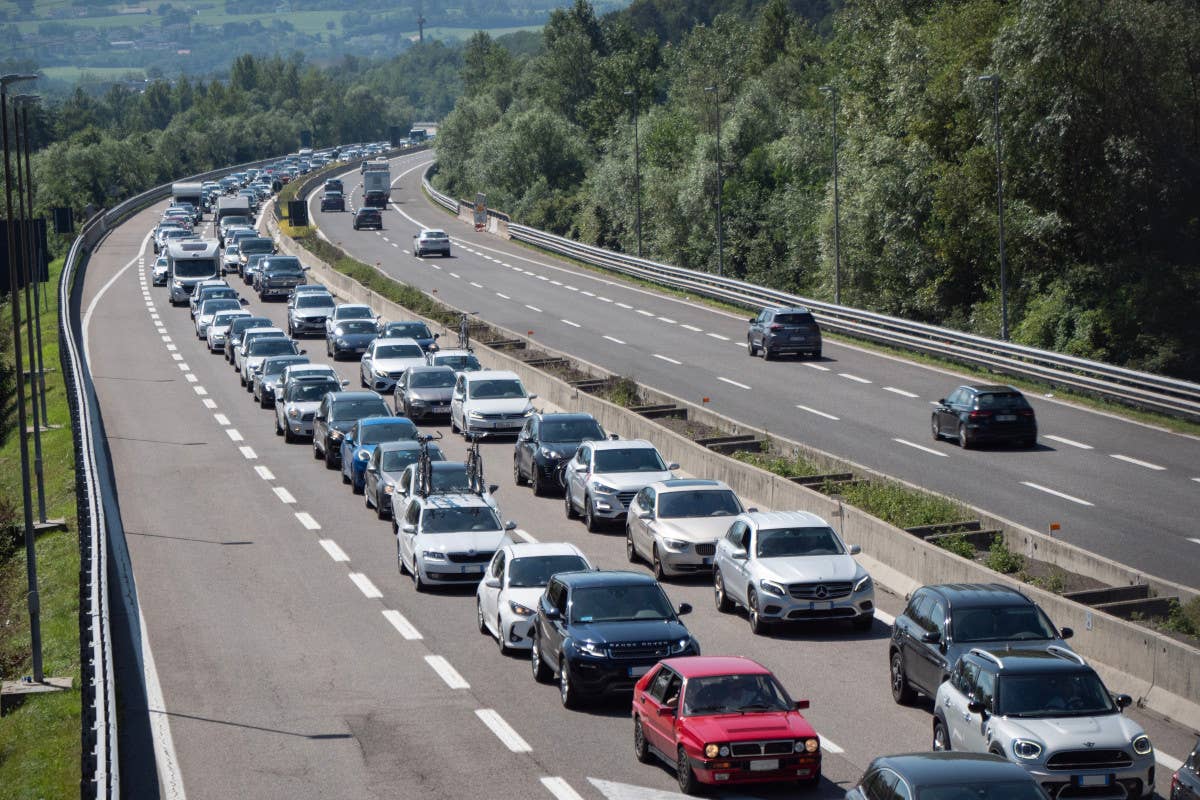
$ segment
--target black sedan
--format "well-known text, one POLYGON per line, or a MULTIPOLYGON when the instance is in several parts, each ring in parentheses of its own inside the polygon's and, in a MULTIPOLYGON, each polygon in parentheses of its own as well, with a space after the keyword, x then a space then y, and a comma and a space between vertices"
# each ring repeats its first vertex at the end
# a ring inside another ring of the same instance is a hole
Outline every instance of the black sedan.
POLYGON ((327 355, 337 360, 345 356, 361 356, 378 334, 375 320, 356 320, 352 319, 339 322, 327 339, 327 355))
POLYGON ((328 190, 324 192, 321 201, 321 211, 345 211, 345 198, 341 191, 328 190))
POLYGON ((982 443, 1014 443, 1030 449, 1036 446, 1037 424, 1033 408, 1017 389, 1004 385, 965 385, 959 387, 946 398, 939 400, 931 418, 931 431, 935 441, 947 437, 954 438, 962 448, 966 449, 982 443))
POLYGON ((560 413, 540 414, 534 413, 526 422, 516 441, 513 468, 514 482, 518 485, 530 483, 536 496, 546 494, 548 490, 560 488, 558 473, 562 463, 573 456, 581 443, 586 440, 603 440, 607 435, 592 415, 585 413, 560 413))
POLYGON ((379 208, 367 207, 360 207, 355 212, 353 222, 353 229, 358 230, 365 228, 373 228, 379 230, 383 230, 383 217, 379 208))
POLYGON ((959 752, 930 752, 878 757, 871 762, 861 780, 846 793, 846 800, 892 800, 903 797, 925 800, 1046 800, 1047 796, 1034 778, 1022 767, 996 755, 959 752))

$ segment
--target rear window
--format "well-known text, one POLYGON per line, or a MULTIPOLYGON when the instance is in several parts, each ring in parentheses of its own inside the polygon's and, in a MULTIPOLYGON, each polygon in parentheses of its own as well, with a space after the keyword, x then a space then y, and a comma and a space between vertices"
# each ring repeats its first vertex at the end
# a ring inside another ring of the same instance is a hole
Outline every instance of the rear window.
POLYGON ((773 323, 785 325, 811 325, 816 323, 811 314, 803 313, 786 313, 776 315, 773 319, 773 323))
POLYGON ((332 307, 334 304, 331 296, 319 293, 313 293, 309 294, 304 294, 296 298, 296 307, 303 308, 328 307, 332 307))
POLYGON ((977 395, 978 409, 1022 409, 1029 408, 1029 404, 1020 393, 1012 392, 1008 393, 988 393, 977 395))

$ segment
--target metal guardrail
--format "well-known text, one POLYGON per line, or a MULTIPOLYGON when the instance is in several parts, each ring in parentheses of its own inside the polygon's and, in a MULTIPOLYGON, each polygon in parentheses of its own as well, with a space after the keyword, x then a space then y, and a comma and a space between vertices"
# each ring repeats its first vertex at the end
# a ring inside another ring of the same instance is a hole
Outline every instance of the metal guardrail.
MULTIPOLYGON (((819 301, 737 280, 618 253, 510 222, 506 228, 513 239, 595 266, 746 307, 806 306, 826 329, 906 349, 932 354, 983 367, 998 373, 1042 381, 1132 405, 1194 420, 1200 419, 1200 384, 1130 369, 936 326, 819 301)), ((459 202, 431 187, 428 169, 421 185, 435 202, 458 214, 459 202)))
POLYGON ((459 214, 459 202, 453 198, 438 191, 433 187, 428 178, 432 173, 436 166, 436 161, 424 173, 422 177, 422 186, 424 190, 434 201, 454 214, 459 214))

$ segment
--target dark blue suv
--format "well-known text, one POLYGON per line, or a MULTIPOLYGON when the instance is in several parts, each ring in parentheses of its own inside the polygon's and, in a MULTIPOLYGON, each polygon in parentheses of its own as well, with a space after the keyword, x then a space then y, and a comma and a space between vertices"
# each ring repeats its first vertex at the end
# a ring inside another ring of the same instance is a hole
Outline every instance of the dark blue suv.
POLYGON ((632 691, 636 682, 664 657, 700 654, 700 646, 677 616, 692 611, 686 602, 675 609, 657 581, 642 573, 622 571, 584 571, 561 573, 552 577, 534 615, 532 630, 531 663, 534 679, 545 684, 557 676, 562 704, 568 708, 578 708, 585 700, 632 691))

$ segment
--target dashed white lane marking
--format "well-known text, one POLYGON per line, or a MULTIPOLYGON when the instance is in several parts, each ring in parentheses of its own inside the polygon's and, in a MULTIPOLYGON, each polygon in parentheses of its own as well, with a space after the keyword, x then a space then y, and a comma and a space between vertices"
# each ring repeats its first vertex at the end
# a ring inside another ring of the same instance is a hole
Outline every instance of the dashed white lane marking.
MULTIPOLYGON (((207 398, 203 400, 205 407, 211 410, 217 408, 216 402, 207 398)), ((193 387, 197 389, 201 389, 204 387, 193 387)), ((199 394, 203 394, 203 392, 196 392, 199 394)))
POLYGON ((591 297, 595 297, 595 294, 591 292, 585 290, 581 290, 580 293, 585 296, 591 297))
POLYGON ((254 467, 256 473, 264 480, 270 481, 276 478, 268 467, 259 465, 254 467))
POLYGON ((516 270, 520 270, 520 268, 519 267, 515 267, 511 264, 504 262, 502 265, 505 267, 516 270))
POLYGON ((1164 767, 1167 771, 1174 772, 1178 771, 1183 765, 1182 761, 1160 751, 1155 749, 1155 760, 1164 767))
POLYGON ((747 390, 751 390, 751 387, 743 383, 738 382, 727 378, 718 376, 718 380, 742 389, 747 390))
POLYGON ((177 362, 182 361, 183 357, 181 354, 177 353, 172 353, 172 359, 177 362))
POLYGON ((805 362, 805 366, 816 370, 825 372, 829 372, 831 370, 829 368, 821 365, 808 362, 805 362))
POLYGON ((230 428, 225 430, 226 433, 232 441, 237 442, 244 441, 244 437, 236 428, 230 428))
POLYGON ((568 284, 563 287, 570 291, 578 292, 580 290, 576 287, 568 284))
POLYGON ((821 749, 834 754, 839 754, 844 753, 844 748, 838 745, 831 740, 823 736, 820 737, 821 743, 821 749))
POLYGON ((427 655, 423 658, 426 662, 451 689, 467 689, 471 686, 444 657, 436 655, 427 655))
POLYGON ((335 562, 347 562, 350 560, 348 555, 331 539, 321 539, 319 543, 335 562))
POLYGON ((213 415, 215 420, 217 421, 219 425, 226 426, 230 425, 231 423, 227 416, 221 413, 217 413, 213 415))
POLYGON ((285 487, 273 487, 273 491, 281 501, 286 504, 296 504, 296 499, 285 487))
POLYGON ((481 289, 484 288, 482 285, 476 282, 470 282, 470 286, 481 289))
POLYGON ((630 311, 633 307, 631 305, 621 302, 616 302, 617 306, 630 311))
POLYGON ((571 787, 564 778, 555 776, 556 777, 541 777, 540 781, 545 788, 558 800, 583 800, 582 796, 571 787))
POLYGON ((552 285, 561 286, 559 287, 563 286, 563 282, 555 280, 551 280, 552 285))
POLYGON ((1056 490, 1028 481, 1020 481, 1020 483, 1031 488, 1069 501, 1084 506, 1093 506, 1094 504, 1090 502, 1056 490))
POLYGON ((603 338, 607 340, 619 344, 624 345, 627 343, 624 341, 608 335, 603 335, 602 339, 603 338))
POLYGON ((383 610, 382 613, 385 618, 400 634, 405 640, 419 640, 423 638, 421 634, 399 611, 393 610, 383 610))
POLYGON ((257 459, 257 455, 255 451, 251 447, 247 446, 243 446, 239 448, 239 449, 244 458, 248 460, 253 460, 257 459))
POLYGON ((168 343, 172 342, 172 338, 168 335, 162 335, 161 338, 163 342, 168 343))
POLYGON ((1166 471, 1165 467, 1141 460, 1132 457, 1119 454, 1110 454, 1112 458, 1148 469, 1156 471, 1166 471))
POLYGON ((1091 450, 1095 448, 1090 445, 1063 437, 1061 437, 1054 435, 1044 435, 1043 438, 1058 442, 1076 448, 1087 450, 1091 450))
POLYGON ((498 292, 494 293, 499 297, 506 300, 510 300, 512 298, 511 297, 505 294, 498 292))
POLYGON ((540 313, 543 311, 541 309, 531 305, 527 304, 526 303, 525 307, 535 312, 540 313))
POLYGON ((460 277, 457 273, 451 272, 448 273, 453 277, 457 279, 461 278, 460 277))
POLYGON ((530 276, 534 276, 536 274, 528 270, 522 270, 523 273, 530 276))
POLYGON ((203 386, 197 385, 193 387, 196 394, 200 396, 204 396, 208 394, 206 389, 203 386))
POLYGON ((681 327, 690 331, 695 332, 702 332, 701 328, 688 324, 681 324, 681 327))
POLYGON ((834 415, 803 405, 796 405, 796 408, 818 416, 826 418, 834 421, 838 421, 841 419, 834 415))
POLYGON ((549 278, 545 276, 541 275, 535 275, 536 278, 543 281, 549 281, 549 278))
POLYGON ((654 317, 655 315, 653 312, 641 309, 634 310, 640 315, 650 317, 654 317))
POLYGON ((321 530, 321 525, 307 512, 297 512, 295 516, 300 523, 308 530, 321 530))
POLYGON ((667 324, 677 324, 676 320, 667 317, 661 316, 657 316, 656 319, 663 322, 667 324))
POLYGON ((352 581, 368 599, 373 599, 382 598, 382 593, 370 580, 364 573, 349 573, 348 576, 352 581))
POLYGON ((874 614, 875 618, 881 621, 889 627, 894 625, 895 620, 894 616, 876 607, 874 614))
POLYGON ((1195 482, 1200 483, 1200 477, 1194 477, 1190 479, 1195 482))
POLYGON ((441 271, 442 269, 439 265, 429 264, 429 266, 436 270, 441 271))
POLYGON ((517 528, 512 532, 517 536, 524 541, 528 543, 537 543, 538 540, 533 536, 523 529, 517 528))
POLYGON ((918 450, 940 457, 949 458, 948 454, 939 451, 901 438, 893 438, 893 441, 918 450))
POLYGON ((1187 540, 1196 544, 1200 544, 1200 538, 1196 538, 1188 537, 1188 539, 1187 540))
POLYGON ((651 354, 656 358, 676 365, 680 365, 683 363, 681 361, 659 354, 651 354))
POLYGON ((185 380, 189 383, 198 383, 198 377, 191 373, 184 374, 185 380))
POLYGON ((570 320, 565 319, 561 319, 560 321, 570 326, 577 328, 581 328, 581 325, 570 320))
POLYGON ((893 387, 883 387, 884 390, 907 398, 914 399, 919 398, 919 395, 908 391, 893 387))
POLYGON ((516 753, 531 752, 532 748, 494 709, 479 709, 474 712, 479 718, 501 741, 511 751, 516 753))
POLYGON ((177 350, 177 346, 173 344, 168 344, 166 347, 169 352, 174 352, 177 350))
POLYGON ((710 332, 705 335, 723 341, 730 341, 729 337, 719 334, 710 332))
POLYGON ((596 299, 602 302, 610 303, 614 302, 611 299, 603 296, 596 296, 596 299))
POLYGON ((838 373, 840 376, 852 381, 864 384, 869 384, 873 381, 848 373, 838 373))

